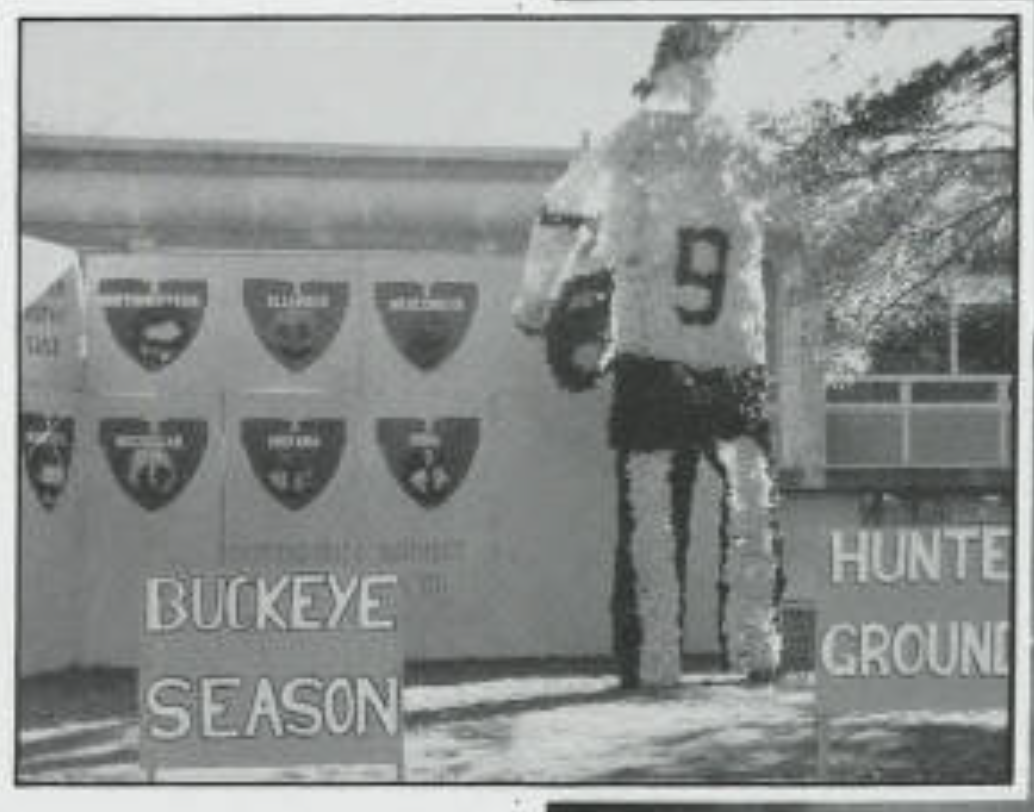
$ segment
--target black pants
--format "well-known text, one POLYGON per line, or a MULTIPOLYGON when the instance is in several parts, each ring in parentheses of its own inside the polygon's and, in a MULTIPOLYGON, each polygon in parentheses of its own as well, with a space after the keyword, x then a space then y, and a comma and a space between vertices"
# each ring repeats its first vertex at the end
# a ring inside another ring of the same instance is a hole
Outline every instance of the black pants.
POLYGON ((764 371, 756 368, 737 372, 715 371, 699 374, 675 364, 646 359, 620 358, 615 365, 614 401, 611 413, 611 440, 616 450, 619 534, 612 597, 613 644, 623 685, 670 685, 678 680, 685 615, 687 568, 693 491, 700 460, 707 459, 722 479, 719 576, 719 640, 725 665, 756 677, 772 675, 778 666, 780 644, 775 611, 783 583, 772 521, 773 484, 770 471, 764 371))

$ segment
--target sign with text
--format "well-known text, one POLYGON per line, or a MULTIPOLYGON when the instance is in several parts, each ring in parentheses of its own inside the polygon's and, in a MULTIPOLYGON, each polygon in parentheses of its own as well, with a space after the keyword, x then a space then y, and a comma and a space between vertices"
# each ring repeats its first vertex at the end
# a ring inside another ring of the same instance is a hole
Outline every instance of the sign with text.
POLYGON ((248 279, 243 281, 243 299, 251 324, 264 347, 287 369, 294 373, 305 370, 320 358, 339 332, 348 302, 349 288, 346 281, 312 280, 297 282, 287 279, 248 279))
POLYGON ((173 419, 152 421, 144 417, 111 417, 101 419, 98 432, 100 445, 109 463, 113 475, 126 494, 145 510, 156 511, 169 505, 189 483, 200 466, 208 440, 208 426, 203 419, 173 419))
POLYGON ((148 373, 159 370, 175 362, 191 344, 200 329, 208 301, 208 286, 206 280, 188 279, 168 279, 157 282, 139 278, 101 279, 97 288, 98 305, 103 309, 113 336, 118 345, 148 373))
POLYGON ((480 428, 478 418, 462 417, 448 417, 433 420, 430 424, 421 418, 381 418, 377 424, 377 436, 389 468, 405 493, 424 508, 432 508, 443 504, 461 484, 471 467, 479 442, 480 428))
POLYGON ((68 483, 75 438, 75 416, 70 414, 47 414, 42 412, 25 410, 21 414, 20 419, 22 454, 29 482, 38 499, 40 505, 47 511, 53 511, 68 483))
POLYGON ((20 373, 23 382, 53 390, 72 391, 81 389, 83 384, 84 360, 82 353, 81 336, 83 329, 82 303, 79 270, 73 265, 60 276, 36 299, 22 310, 20 319, 21 335, 20 373))
POLYGON ((347 765, 402 764, 402 663, 397 624, 399 592, 395 574, 333 569, 281 571, 169 572, 145 577, 140 690, 141 724, 141 759, 146 769, 347 765))
POLYGON ((987 524, 932 527, 868 528, 832 531, 826 545, 819 587, 817 666, 819 699, 826 713, 880 713, 895 710, 964 710, 982 708, 1007 708, 1011 645, 1010 596, 1014 534, 1004 525, 987 524))
POLYGON ((288 510, 296 511, 305 507, 321 494, 338 469, 345 442, 346 430, 345 420, 322 418, 293 421, 276 418, 245 418, 241 423, 241 441, 244 445, 254 474, 270 495, 288 510))
POLYGON ((419 369, 426 371, 438 367, 457 350, 467 333, 477 307, 478 299, 478 288, 474 283, 455 281, 438 281, 426 286, 420 282, 400 281, 376 282, 375 299, 389 337, 403 356, 419 369))

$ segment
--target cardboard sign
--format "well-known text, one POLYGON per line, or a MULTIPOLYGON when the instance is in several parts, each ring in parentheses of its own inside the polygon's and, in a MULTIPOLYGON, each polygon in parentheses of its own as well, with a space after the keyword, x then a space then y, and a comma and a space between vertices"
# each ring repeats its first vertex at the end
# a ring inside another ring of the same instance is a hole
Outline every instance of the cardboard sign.
POLYGON ((279 767, 298 765, 401 764, 403 722, 401 649, 398 642, 398 582, 393 574, 330 569, 282 570, 173 571, 155 568, 143 580, 142 668, 140 677, 141 761, 150 771, 181 767, 279 767))
POLYGON ((378 420, 377 431, 378 441, 390 470, 405 493, 425 508, 437 507, 446 501, 461 485, 473 461, 479 443, 479 422, 476 418, 446 417, 428 421, 417 418, 383 418, 378 420))
POLYGON ((348 302, 348 282, 314 281, 295 282, 288 280, 262 279, 248 278, 243 283, 244 304, 255 332, 265 348, 287 369, 293 372, 304 370, 320 358, 339 332, 348 302))
POLYGON ((880 527, 832 531, 827 545, 819 587, 817 660, 819 698, 825 713, 880 713, 895 710, 966 710, 990 707, 1007 708, 1011 661, 1010 596, 1013 544, 1012 531, 1005 525, 975 524, 916 527, 880 527))
POLYGON ((378 310, 391 340, 400 353, 419 369, 430 370, 440 365, 454 353, 466 335, 477 308, 479 288, 473 283, 452 281, 436 282, 426 287, 418 282, 390 281, 375 284, 375 297, 378 310))

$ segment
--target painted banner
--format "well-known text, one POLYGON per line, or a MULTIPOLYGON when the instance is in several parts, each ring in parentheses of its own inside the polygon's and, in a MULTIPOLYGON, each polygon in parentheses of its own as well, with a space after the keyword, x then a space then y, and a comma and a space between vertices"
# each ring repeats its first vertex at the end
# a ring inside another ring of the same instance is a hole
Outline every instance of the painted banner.
POLYGON ((222 539, 222 482, 224 462, 221 407, 217 396, 94 396, 88 398, 88 417, 82 429, 84 463, 91 474, 85 484, 85 548, 90 552, 82 577, 91 600, 87 614, 86 661, 120 665, 136 663, 138 653, 137 621, 138 585, 145 563, 158 553, 172 567, 215 567, 220 561, 222 539))
POLYGON ((880 713, 897 710, 967 710, 981 708, 1007 708, 1012 645, 1010 606, 1013 548, 1013 532, 1007 525, 985 523, 913 527, 868 526, 832 530, 825 546, 818 592, 818 620, 817 661, 819 701, 825 713, 880 713))
POLYGON ((395 764, 401 774, 403 718, 401 647, 398 640, 398 594, 396 577, 390 573, 352 570, 343 568, 176 570, 149 566, 142 583, 142 649, 139 688, 141 715, 141 762, 156 777, 174 768, 278 767, 309 765, 395 764))
MULTIPOLYGON (((497 255, 360 251, 343 253, 187 253, 92 257, 86 267, 92 291, 104 280, 145 279, 159 293, 165 280, 206 281, 206 302, 195 328, 187 317, 178 343, 129 351, 118 342, 104 310, 91 305, 90 389, 154 394, 154 398, 100 397, 83 432, 97 476, 90 484, 86 547, 90 552, 89 662, 133 662, 136 632, 128 636, 122 609, 143 565, 142 550, 160 547, 179 552, 178 566, 330 566, 382 568, 399 574, 404 603, 407 655, 415 659, 599 654, 609 650, 609 589, 616 533, 613 455, 606 442, 607 385, 576 396, 557 390, 543 361, 541 344, 516 332, 509 311, 521 268, 517 259, 497 255), (185 401, 180 392, 203 393, 185 401), (149 370, 140 358, 157 360, 149 370)), ((704 464, 698 477, 689 570, 687 649, 716 651, 717 479, 704 464)), ((182 291, 166 301, 153 295, 145 304, 198 305, 182 291)), ((112 305, 135 306, 141 302, 128 293, 112 305)))

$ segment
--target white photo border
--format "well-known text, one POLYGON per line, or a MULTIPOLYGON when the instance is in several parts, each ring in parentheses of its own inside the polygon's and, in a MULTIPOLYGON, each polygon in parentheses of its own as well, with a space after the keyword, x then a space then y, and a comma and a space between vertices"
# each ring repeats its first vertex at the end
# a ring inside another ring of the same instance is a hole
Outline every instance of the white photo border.
MULTIPOLYGON (((126 0, 10 0, 0 8, 0 52, 3 62, 0 113, 4 192, 0 199, 0 256, 9 272, 0 274, 0 328, 7 339, 0 342, 0 400, 5 429, 0 434, 0 457, 6 466, 0 489, 0 507, 9 558, 0 571, 0 591, 5 597, 0 645, 5 652, 15 651, 15 624, 18 454, 16 437, 18 342, 9 339, 16 334, 19 302, 18 261, 18 184, 20 132, 20 24, 31 18, 99 20, 124 17, 169 20, 196 17, 370 17, 471 16, 481 18, 538 16, 591 17, 646 17, 759 15, 764 16, 945 15, 974 16, 1015 15, 1020 27, 1017 113, 1018 118, 1019 368, 1018 395, 1015 407, 1016 480, 1015 485, 1016 548, 1014 600, 1015 635, 1012 722, 1013 781, 1007 785, 982 786, 814 785, 663 785, 435 784, 315 787, 309 801, 341 803, 335 789, 348 789, 348 803, 373 808, 436 810, 441 809, 542 809, 548 801, 704 802, 709 804, 795 802, 813 803, 960 802, 1022 801, 1031 793, 1031 684, 1032 476, 1032 350, 1032 285, 1034 213, 1029 196, 1034 189, 1029 129, 1033 122, 1034 6, 1022 0, 888 2, 884 0, 770 2, 575 0, 564 1, 483 2, 375 0, 371 2, 196 0, 157 0, 143 4, 126 0)), ((160 808, 221 801, 210 788, 183 787, 137 796, 135 792, 103 792, 107 785, 62 790, 56 799, 48 789, 7 790, 4 800, 31 807, 41 803, 102 803, 109 809, 146 802, 160 808)), ((14 771, 15 668, 2 669, 5 732, 1 737, 4 764, 14 771)), ((240 801, 270 803, 285 801, 292 786, 261 785, 234 786, 240 801)))

